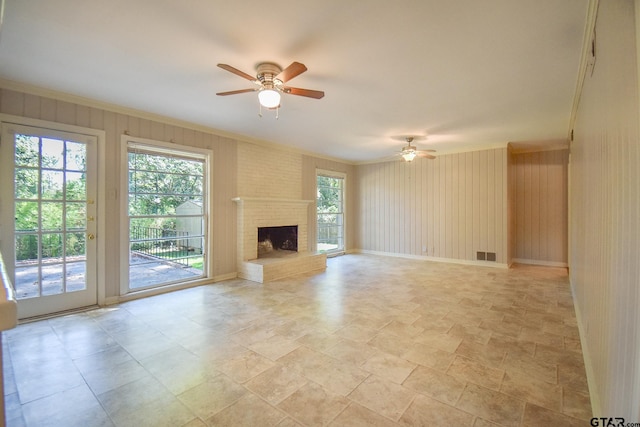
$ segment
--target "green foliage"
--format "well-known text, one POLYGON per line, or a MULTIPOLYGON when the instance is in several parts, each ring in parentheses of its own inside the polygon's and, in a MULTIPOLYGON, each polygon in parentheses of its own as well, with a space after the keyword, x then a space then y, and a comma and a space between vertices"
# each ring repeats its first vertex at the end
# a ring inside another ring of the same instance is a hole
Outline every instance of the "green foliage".
MULTIPOLYGON (((204 165, 201 161, 181 159, 163 155, 129 152, 129 214, 134 216, 141 215, 153 215, 162 216, 175 215, 175 209, 186 201, 201 200, 204 187, 203 179, 204 171, 204 165)), ((172 227, 168 223, 161 226, 172 227)))
POLYGON ((66 234, 66 255, 81 255, 85 253, 84 231, 86 224, 86 210, 85 206, 86 194, 86 148, 84 144, 56 139, 22 135, 16 135, 14 156, 15 164, 15 231, 23 233, 27 232, 45 231, 39 244, 37 234, 20 234, 16 236, 16 259, 20 261, 38 259, 38 246, 40 246, 40 257, 45 258, 63 256, 63 231, 82 230, 82 233, 66 234))

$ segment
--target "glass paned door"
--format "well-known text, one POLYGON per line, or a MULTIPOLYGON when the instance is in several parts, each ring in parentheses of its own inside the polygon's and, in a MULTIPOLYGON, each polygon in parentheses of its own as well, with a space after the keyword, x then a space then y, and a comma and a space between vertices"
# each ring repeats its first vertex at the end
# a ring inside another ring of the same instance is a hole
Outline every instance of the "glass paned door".
POLYGON ((320 252, 333 253, 344 252, 344 177, 340 176, 326 175, 318 172, 317 179, 317 249, 320 252))
MULTIPOLYGON (((95 201, 96 185, 94 174, 96 169, 96 141, 94 137, 63 133, 37 128, 27 128, 16 125, 6 129, 5 136, 13 142, 12 147, 3 147, 3 168, 7 165, 13 185, 3 190, 4 200, 11 200, 11 206, 2 208, 12 213, 11 217, 4 213, 3 218, 11 218, 12 247, 3 241, 3 254, 10 267, 17 298, 20 318, 31 317, 96 304, 97 300, 95 259, 96 207, 95 201), (7 260, 7 253, 11 253, 12 263, 7 260)), ((10 178, 5 171, 2 178, 10 178)))

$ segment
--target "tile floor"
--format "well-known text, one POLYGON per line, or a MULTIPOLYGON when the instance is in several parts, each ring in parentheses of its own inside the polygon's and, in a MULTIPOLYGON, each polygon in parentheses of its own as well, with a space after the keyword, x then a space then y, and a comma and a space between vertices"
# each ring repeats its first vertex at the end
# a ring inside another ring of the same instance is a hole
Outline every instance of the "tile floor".
POLYGON ((509 270, 363 255, 348 255, 329 260, 326 273, 300 276, 263 285, 239 279, 143 299, 82 313, 24 324, 4 334, 5 394, 9 426, 300 426, 416 425, 425 426, 506 426, 587 425, 591 416, 587 382, 566 270, 521 265, 509 270))

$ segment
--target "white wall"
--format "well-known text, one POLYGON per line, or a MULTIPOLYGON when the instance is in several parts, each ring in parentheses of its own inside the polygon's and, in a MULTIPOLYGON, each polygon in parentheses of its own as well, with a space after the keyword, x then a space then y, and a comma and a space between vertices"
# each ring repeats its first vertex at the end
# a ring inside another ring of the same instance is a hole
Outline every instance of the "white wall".
POLYGON ((570 181, 571 197, 570 236, 570 274, 581 333, 595 416, 625 417, 627 422, 640 422, 640 153, 638 81, 636 34, 637 24, 634 20, 634 2, 630 0, 600 0, 596 23, 596 60, 594 69, 587 72, 578 108, 573 141, 571 145, 570 181))
POLYGON ((436 160, 418 159, 410 163, 397 161, 357 166, 358 188, 358 248, 369 251, 470 261, 476 260, 476 251, 495 252, 497 263, 507 264, 507 147, 499 149, 487 150, 438 156, 436 160))

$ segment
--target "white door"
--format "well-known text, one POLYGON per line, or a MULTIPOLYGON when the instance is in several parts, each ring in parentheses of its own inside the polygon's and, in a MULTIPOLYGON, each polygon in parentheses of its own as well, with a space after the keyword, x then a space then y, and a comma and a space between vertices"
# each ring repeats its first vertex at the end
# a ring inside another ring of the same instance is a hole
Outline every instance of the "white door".
POLYGON ((1 249, 9 275, 13 280, 18 300, 18 317, 26 318, 97 304, 96 249, 97 140, 94 136, 63 132, 41 128, 4 124, 2 129, 1 164, 2 226, 1 249))

